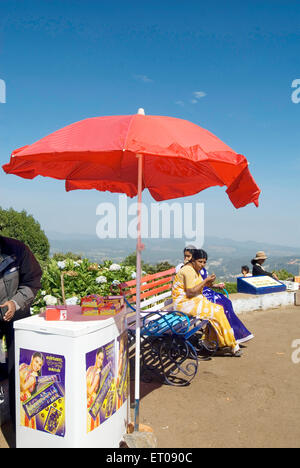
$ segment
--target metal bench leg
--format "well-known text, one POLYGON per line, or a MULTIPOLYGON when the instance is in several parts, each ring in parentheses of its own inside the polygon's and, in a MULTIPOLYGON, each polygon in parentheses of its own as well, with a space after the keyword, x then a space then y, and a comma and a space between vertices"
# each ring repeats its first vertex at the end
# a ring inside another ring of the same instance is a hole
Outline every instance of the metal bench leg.
POLYGON ((170 337, 166 337, 162 340, 159 352, 161 367, 165 381, 168 385, 177 386, 185 386, 189 384, 196 375, 198 368, 198 359, 196 350, 189 341, 179 336, 174 336, 170 337))
POLYGON ((159 355, 159 351, 161 343, 161 338, 157 337, 149 337, 145 338, 141 344, 141 380, 147 383, 151 382, 155 376, 160 380, 162 380, 160 361, 159 355))

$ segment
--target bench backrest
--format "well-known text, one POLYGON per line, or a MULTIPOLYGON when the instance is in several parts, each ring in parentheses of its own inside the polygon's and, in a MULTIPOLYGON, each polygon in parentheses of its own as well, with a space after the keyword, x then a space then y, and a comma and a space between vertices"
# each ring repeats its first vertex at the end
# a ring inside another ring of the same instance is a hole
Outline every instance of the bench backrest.
MULTIPOLYGON (((146 275, 141 278, 141 310, 154 311, 161 309, 166 299, 171 297, 173 280, 175 273, 175 267, 162 272, 146 275)), ((120 288, 125 295, 128 302, 135 306, 136 302, 136 280, 132 280, 121 284, 120 288)))

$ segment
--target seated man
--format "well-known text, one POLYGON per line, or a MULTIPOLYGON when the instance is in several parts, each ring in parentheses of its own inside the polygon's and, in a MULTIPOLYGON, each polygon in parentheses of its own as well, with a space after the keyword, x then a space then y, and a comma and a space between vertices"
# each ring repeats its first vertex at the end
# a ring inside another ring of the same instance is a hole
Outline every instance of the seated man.
POLYGON ((268 257, 266 255, 264 251, 259 251, 254 259, 252 259, 251 264, 253 265, 252 274, 254 276, 269 276, 279 281, 279 280, 276 274, 265 271, 263 267, 262 266, 265 261, 268 257))

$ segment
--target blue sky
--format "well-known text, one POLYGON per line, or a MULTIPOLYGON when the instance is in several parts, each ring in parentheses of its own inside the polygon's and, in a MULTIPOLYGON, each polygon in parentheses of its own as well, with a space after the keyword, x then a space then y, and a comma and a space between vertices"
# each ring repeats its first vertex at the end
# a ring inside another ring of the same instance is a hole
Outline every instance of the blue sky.
MULTIPOLYGON (((300 105, 292 102, 292 82, 300 77, 300 2, 291 0, 212 1, 98 1, 0 0, 0 79, 6 83, 6 103, 0 103, 0 164, 8 163, 11 152, 75 121, 94 116, 135 113, 142 106, 147 114, 172 116, 189 120, 208 129, 249 160, 251 172, 262 191, 259 209, 252 205, 236 211, 230 203, 224 188, 212 188, 182 202, 201 202, 205 204, 205 234, 236 239, 252 240, 266 242, 300 247, 299 192, 300 154, 300 105)), ((4 208, 24 209, 33 215, 46 231, 71 232, 94 234, 97 221, 96 206, 103 201, 118 202, 118 196, 94 191, 80 191, 65 193, 63 182, 40 178, 30 181, 7 175, 2 171, 0 175, 0 205, 4 208)), ((146 192, 144 199, 147 204, 153 200, 146 192)))

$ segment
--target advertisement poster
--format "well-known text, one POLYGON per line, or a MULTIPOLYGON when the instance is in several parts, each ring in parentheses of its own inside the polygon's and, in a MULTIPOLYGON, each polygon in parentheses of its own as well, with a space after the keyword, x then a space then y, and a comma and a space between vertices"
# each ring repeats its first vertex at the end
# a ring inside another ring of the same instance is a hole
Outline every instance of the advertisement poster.
POLYGON ((120 335, 117 341, 118 349, 118 357, 117 376, 116 380, 117 396, 117 410, 121 407, 128 398, 129 380, 128 350, 128 334, 126 330, 125 332, 120 335))
POLYGON ((112 340, 111 342, 93 351, 86 354, 86 372, 87 394, 87 432, 89 433, 98 427, 115 413, 116 409, 116 403, 115 358, 115 340, 112 340))
POLYGON ((54 435, 64 437, 65 433, 65 357, 49 353, 45 353, 31 350, 21 349, 20 352, 19 373, 20 377, 20 392, 21 408, 20 421, 21 425, 36 430, 42 431, 54 435))

